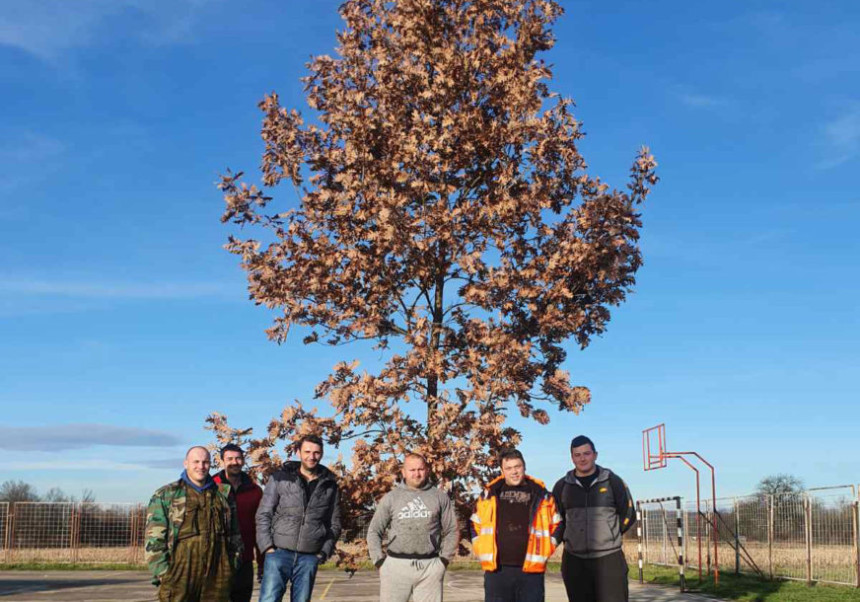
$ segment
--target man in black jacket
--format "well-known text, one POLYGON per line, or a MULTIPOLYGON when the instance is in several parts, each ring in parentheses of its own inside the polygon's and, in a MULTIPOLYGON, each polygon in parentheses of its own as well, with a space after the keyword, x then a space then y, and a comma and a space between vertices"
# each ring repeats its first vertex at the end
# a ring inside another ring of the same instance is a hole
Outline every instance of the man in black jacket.
POLYGON ((300 461, 287 462, 282 469, 274 473, 266 485, 256 518, 258 548, 264 552, 264 571, 259 602, 281 602, 289 581, 291 602, 308 602, 311 598, 318 565, 331 556, 341 530, 338 486, 333 473, 320 463, 323 453, 323 442, 319 437, 311 435, 300 439, 298 450, 300 461))
POLYGON ((575 467, 556 483, 552 491, 562 520, 564 548, 561 571, 569 602, 626 602, 628 598, 627 576, 628 570, 622 547, 622 535, 635 523, 635 513, 632 496, 622 479, 607 469, 596 465, 597 453, 591 440, 582 434, 571 441, 571 456, 575 467))

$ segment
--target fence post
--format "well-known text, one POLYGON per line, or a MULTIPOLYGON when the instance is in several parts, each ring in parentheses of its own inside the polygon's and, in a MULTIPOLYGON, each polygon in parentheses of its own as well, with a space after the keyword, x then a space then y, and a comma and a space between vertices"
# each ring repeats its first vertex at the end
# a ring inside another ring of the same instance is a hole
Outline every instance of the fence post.
POLYGON ((684 559, 685 563, 688 561, 689 555, 688 543, 689 537, 689 516, 686 507, 683 512, 683 527, 685 536, 683 546, 684 559))
POLYGON ((711 561, 711 548, 710 544, 713 535, 712 530, 713 525, 711 512, 706 511, 705 540, 707 544, 706 548, 707 552, 706 557, 707 575, 710 576, 712 568, 711 561))
POLYGON ((661 561, 665 561, 667 565, 671 564, 669 560, 668 550, 667 546, 669 545, 669 530, 667 517, 661 501, 660 506, 661 514, 663 519, 662 524, 661 552, 660 555, 661 561))
POLYGON ((637 501, 636 508, 637 519, 638 559, 638 575, 640 584, 644 582, 643 567, 643 527, 641 507, 641 503, 637 501))
POLYGON ((13 537, 15 518, 15 502, 9 502, 6 524, 6 530, 4 542, 5 546, 5 563, 12 563, 12 553, 13 537))
POLYGON ((76 504, 71 504, 69 527, 69 557, 72 564, 75 564, 77 560, 76 535, 77 530, 76 527, 76 504))
POLYGON ((676 506, 676 510, 678 545, 678 552, 679 556, 678 560, 679 566, 679 578, 680 590, 683 594, 685 590, 685 569, 686 555, 684 549, 686 538, 683 523, 684 520, 682 515, 681 500, 680 496, 675 498, 676 506))
POLYGON ((803 502, 804 508, 804 518, 806 549, 806 581, 808 586, 812 586, 812 556, 811 552, 812 546, 811 506, 810 500, 808 494, 804 494, 803 502))
POLYGON ((771 581, 774 577, 773 556, 774 532, 774 497, 772 494, 768 496, 768 527, 767 531, 768 543, 768 558, 769 574, 771 581))
POLYGON ((648 543, 649 533, 648 514, 647 510, 642 510, 642 525, 643 547, 643 561, 646 565, 649 561, 649 550, 648 543))
POLYGON ((735 527, 735 575, 740 575, 740 548, 739 533, 740 529, 739 510, 739 506, 737 498, 735 496, 734 501, 735 527))
POLYGON ((853 530, 854 555, 855 583, 855 587, 860 588, 860 487, 858 487, 857 492, 858 498, 853 501, 854 509, 852 514, 853 530))
POLYGON ((129 546, 130 552, 129 562, 133 565, 136 561, 137 557, 137 547, 139 524, 139 520, 140 508, 138 504, 132 508, 131 513, 130 538, 129 546))

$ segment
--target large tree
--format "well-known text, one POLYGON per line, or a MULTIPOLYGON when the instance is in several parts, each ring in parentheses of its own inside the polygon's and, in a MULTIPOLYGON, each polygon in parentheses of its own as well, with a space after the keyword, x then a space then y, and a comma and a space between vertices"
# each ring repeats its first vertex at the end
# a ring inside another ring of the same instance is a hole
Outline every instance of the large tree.
POLYGON ((574 385, 563 367, 570 338, 583 348, 607 327, 611 307, 622 303, 641 264, 639 206, 656 180, 654 158, 642 147, 633 163, 626 191, 614 190, 588 172, 576 142, 584 135, 572 112, 573 102, 550 91, 551 69, 538 55, 553 46, 552 24, 563 13, 560 4, 547 0, 349 0, 339 8, 345 25, 338 35, 337 57, 315 56, 303 81, 312 119, 281 106, 277 93, 264 97, 262 188, 243 183, 241 173, 223 175, 226 210, 221 220, 266 231, 267 242, 231 237, 227 246, 247 272, 251 299, 279 312, 267 335, 282 343, 293 325, 304 327, 304 342, 336 345, 361 340, 373 340, 384 356, 382 369, 362 372, 357 361, 344 360, 317 386, 314 397, 328 401, 332 412, 324 417, 297 402, 286 407, 261 437, 230 427, 218 413, 208 419, 221 441, 236 440, 248 444, 256 470, 266 473, 283 460, 277 448, 307 431, 319 431, 333 446, 352 438, 352 462, 338 463, 349 517, 364 512, 390 487, 397 462, 408 448, 424 452, 437 478, 451 487, 458 500, 466 500, 474 484, 488 477, 500 447, 519 443, 521 434, 504 423, 511 409, 546 425, 550 409, 577 412, 591 399, 587 388, 574 385), (273 209, 268 190, 287 179, 299 193, 300 206, 284 211, 273 209))
POLYGON ((779 473, 763 477, 758 483, 756 487, 756 493, 760 496, 765 497, 770 496, 794 498, 799 499, 800 495, 805 489, 802 479, 793 475, 785 473, 779 473))

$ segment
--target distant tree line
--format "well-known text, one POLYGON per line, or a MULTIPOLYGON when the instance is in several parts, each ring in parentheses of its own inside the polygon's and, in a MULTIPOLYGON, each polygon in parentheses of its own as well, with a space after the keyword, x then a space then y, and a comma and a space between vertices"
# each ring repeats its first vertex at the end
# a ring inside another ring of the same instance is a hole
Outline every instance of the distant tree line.
POLYGON ((8 480, 0 484, 0 503, 7 502, 14 504, 7 516, 0 516, 0 523, 7 521, 12 524, 12 545, 16 548, 33 548, 106 547, 140 545, 143 517, 142 507, 119 505, 96 505, 93 491, 84 488, 80 497, 68 494, 57 486, 40 495, 35 487, 21 480, 8 480), (136 515, 138 527, 132 526, 136 515), (32 505, 31 502, 42 502, 47 504, 32 505), (132 537, 139 541, 131 542, 132 537))
POLYGON ((95 496, 92 490, 86 488, 82 490, 82 494, 80 498, 66 493, 60 488, 56 487, 51 488, 44 495, 39 495, 35 487, 21 480, 8 480, 0 484, 0 502, 53 502, 58 503, 67 502, 74 503, 78 502, 85 503, 90 503, 95 502, 95 496))

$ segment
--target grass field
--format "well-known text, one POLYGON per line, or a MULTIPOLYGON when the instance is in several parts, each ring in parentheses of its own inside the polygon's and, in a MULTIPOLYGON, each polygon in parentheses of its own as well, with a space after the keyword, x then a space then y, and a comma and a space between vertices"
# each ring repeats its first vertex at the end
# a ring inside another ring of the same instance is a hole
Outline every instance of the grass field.
MULTIPOLYGON (((807 580, 807 561, 806 550, 802 542, 798 545, 794 544, 776 543, 770 553, 766 543, 746 542, 744 547, 756 565, 765 576, 769 575, 772 561, 773 576, 779 578, 807 580)), ((855 584, 856 574, 856 554, 851 545, 817 545, 811 550, 812 580, 851 585, 855 584)), ((652 546, 646 558, 646 564, 661 565, 673 565, 677 562, 676 558, 677 551, 670 545, 660 547, 652 546)), ((735 550, 727 544, 720 544, 718 548, 720 572, 735 572, 735 550)), ((636 541, 625 541, 625 552, 631 565, 637 562, 636 541)), ((698 561, 698 551, 695 545, 689 545, 687 549, 688 557, 688 566, 692 567, 698 561)), ((741 572, 753 575, 755 571, 751 564, 741 554, 740 565, 741 572)), ((706 568, 707 550, 703 548, 703 564, 706 568)), ((696 570, 690 567, 689 572, 696 570)))
MULTIPOLYGON (((720 586, 714 586, 712 581, 707 578, 700 583, 694 579, 686 581, 688 590, 728 600, 737 600, 743 602, 860 602, 860 589, 845 586, 825 584, 815 584, 811 587, 802 582, 779 580, 765 581, 745 575, 738 576, 728 573, 720 573, 720 586)), ((647 583, 678 586, 678 575, 677 570, 659 567, 646 567, 644 578, 647 583)), ((635 571, 631 571, 631 580, 636 578, 635 571)))

